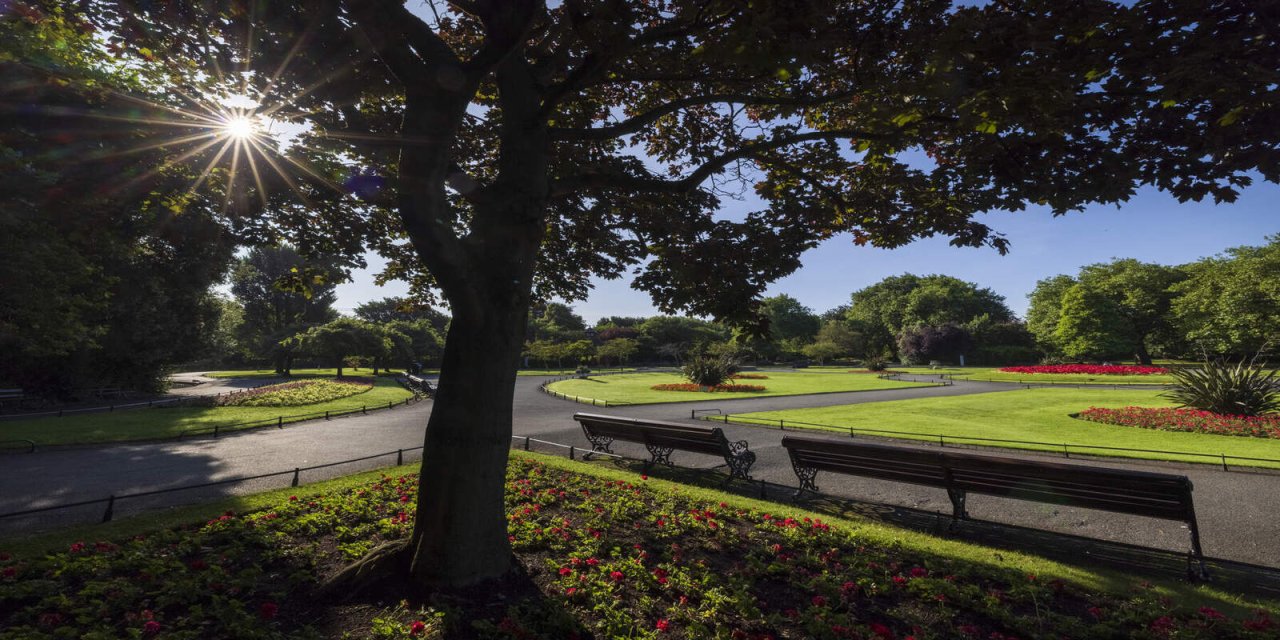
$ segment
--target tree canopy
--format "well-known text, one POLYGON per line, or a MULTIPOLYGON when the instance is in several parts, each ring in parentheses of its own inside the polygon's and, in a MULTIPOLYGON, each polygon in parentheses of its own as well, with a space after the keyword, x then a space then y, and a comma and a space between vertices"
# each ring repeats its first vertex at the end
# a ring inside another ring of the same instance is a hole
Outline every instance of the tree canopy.
POLYGON ((964 325, 984 316, 987 321, 1008 322, 1015 318, 1004 302, 1004 298, 990 289, 945 275, 918 276, 911 274, 890 277, 854 293, 846 317, 854 330, 862 335, 868 355, 879 355, 886 350, 892 351, 897 348, 899 336, 907 329, 922 326, 964 325))
POLYGON ((110 34, 102 40, 125 56, 165 66, 182 95, 208 95, 231 68, 245 70, 232 84, 267 112, 309 126, 267 194, 246 178, 233 201, 249 229, 276 234, 311 253, 355 253, 366 243, 390 257, 389 273, 426 290, 437 286, 453 312, 437 396, 428 426, 415 531, 404 553, 379 556, 405 562, 422 584, 462 584, 502 574, 510 565, 501 501, 515 376, 531 300, 585 296, 592 275, 617 278, 629 270, 659 308, 759 325, 758 298, 770 283, 798 268, 801 251, 842 232, 859 243, 894 248, 922 236, 946 234, 958 245, 1006 249, 1007 241, 973 217, 979 212, 1043 205, 1058 215, 1097 202, 1121 202, 1143 185, 1155 185, 1181 199, 1231 200, 1256 170, 1272 182, 1280 179, 1272 74, 1280 55, 1269 21, 1239 2, 1060 2, 1026 0, 957 7, 934 0, 818 0, 743 2, 574 0, 552 5, 535 0, 472 0, 426 4, 415 12, 398 0, 312 0, 243 4, 118 0, 76 4, 110 34), (722 201, 752 188, 764 204, 740 217, 717 215, 722 201))

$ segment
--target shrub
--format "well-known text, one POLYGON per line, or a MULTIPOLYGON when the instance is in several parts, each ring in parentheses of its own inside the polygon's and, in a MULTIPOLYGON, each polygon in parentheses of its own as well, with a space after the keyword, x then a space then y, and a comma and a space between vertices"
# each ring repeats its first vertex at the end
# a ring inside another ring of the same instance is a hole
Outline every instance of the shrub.
POLYGON ((1207 361, 1197 368, 1181 368, 1169 371, 1174 380, 1174 387, 1162 395, 1184 406, 1220 414, 1248 416, 1256 416, 1280 410, 1280 380, 1276 379, 1280 372, 1255 366, 1253 362, 1242 360, 1234 365, 1221 360, 1207 361))
POLYGON ((884 372, 887 368, 887 363, 884 359, 876 358, 867 359, 866 366, 866 370, 873 372, 884 372))
POLYGON ((722 356, 703 355, 692 356, 682 367, 682 373, 684 377, 694 384, 706 387, 714 387, 721 384, 737 371, 736 362, 730 358, 722 356))

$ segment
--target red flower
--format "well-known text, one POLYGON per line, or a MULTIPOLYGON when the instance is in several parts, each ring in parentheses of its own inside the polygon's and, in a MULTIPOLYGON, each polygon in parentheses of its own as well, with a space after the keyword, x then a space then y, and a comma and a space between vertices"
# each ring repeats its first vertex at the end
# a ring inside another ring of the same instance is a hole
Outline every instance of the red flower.
POLYGON ((625 577, 623 573, 619 571, 615 570, 609 574, 611 579, 615 582, 621 582, 625 577))
POLYGON ((76 542, 71 544, 69 548, 70 553, 80 553, 86 550, 86 546, 84 542, 76 542))
POLYGON ((270 620, 275 618, 279 609, 278 605, 272 602, 264 602, 259 609, 259 617, 265 620, 270 620))
POLYGON ((885 640, 891 640, 896 637, 892 630, 887 626, 881 623, 872 623, 869 627, 872 633, 876 636, 885 640))
POLYGON ((567 576, 572 573, 572 569, 567 567, 563 567, 559 569, 559 576, 567 576))
POLYGON ((410 637, 418 637, 424 635, 426 630, 426 626, 424 622, 419 620, 420 621, 414 621, 409 627, 408 633, 410 637))
POLYGON ((909 573, 912 578, 921 578, 926 577, 930 574, 927 569, 920 567, 913 567, 909 573))
POLYGON ((820 595, 814 595, 811 600, 812 605, 816 607, 824 607, 827 603, 826 599, 820 595))
POLYGON ((669 627, 669 621, 665 619, 660 619, 656 622, 655 627, 659 632, 666 632, 669 627))
POLYGON ((1211 620, 1227 620, 1226 616, 1211 607, 1203 606, 1198 609, 1200 614, 1211 620))
POLYGON ((148 620, 143 626, 143 630, 144 636, 153 636, 157 634, 161 631, 161 627, 160 623, 154 620, 148 620))

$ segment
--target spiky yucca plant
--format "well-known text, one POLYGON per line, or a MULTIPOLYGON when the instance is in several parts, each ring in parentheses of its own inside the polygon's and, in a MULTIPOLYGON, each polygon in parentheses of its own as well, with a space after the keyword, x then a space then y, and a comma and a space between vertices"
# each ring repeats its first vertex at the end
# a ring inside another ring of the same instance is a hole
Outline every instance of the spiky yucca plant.
POLYGON ((732 358, 705 354, 692 356, 682 367, 682 373, 690 382, 705 387, 714 387, 724 382, 737 371, 737 364, 732 358))
POLYGON ((1233 364, 1221 360, 1207 361, 1202 366, 1171 369, 1169 373, 1175 380, 1173 388, 1162 395, 1184 406, 1220 414, 1250 416, 1256 416, 1280 410, 1280 372, 1274 369, 1268 370, 1257 365, 1251 360, 1243 360, 1233 364))

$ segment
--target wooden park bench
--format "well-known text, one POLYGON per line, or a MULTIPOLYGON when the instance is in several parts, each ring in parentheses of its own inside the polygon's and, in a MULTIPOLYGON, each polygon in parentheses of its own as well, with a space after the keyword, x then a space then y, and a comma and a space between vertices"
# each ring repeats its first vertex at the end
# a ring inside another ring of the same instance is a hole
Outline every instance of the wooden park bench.
POLYGON ((406 379, 411 390, 420 393, 429 397, 433 397, 436 390, 430 381, 415 375, 406 375, 406 379))
MULTIPOLYGON (((581 424, 584 434, 592 446, 592 452, 612 453, 611 445, 616 440, 632 442, 643 444, 651 454, 651 459, 644 464, 646 470, 656 463, 671 465, 670 454, 676 450, 719 456, 724 459, 730 470, 729 480, 734 477, 750 480, 749 471, 756 459, 756 454, 748 450, 748 443, 744 441, 729 442, 720 428, 709 428, 672 422, 633 419, 625 417, 583 413, 575 413, 573 418, 581 424)), ((584 460, 592 454, 584 454, 584 460)))
POLYGON ((993 456, 940 451, 880 444, 861 443, 797 437, 783 437, 782 444, 787 450, 801 486, 794 496, 798 498, 806 491, 818 491, 814 478, 819 470, 946 489, 953 507, 953 524, 968 517, 965 504, 968 492, 1186 522, 1189 528, 1192 548, 1188 558, 1188 574, 1192 579, 1209 577, 1205 565, 1192 498, 1192 483, 1186 476, 993 456), (1198 570, 1192 570, 1193 560, 1198 570))

